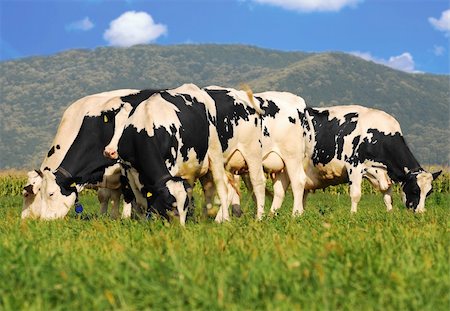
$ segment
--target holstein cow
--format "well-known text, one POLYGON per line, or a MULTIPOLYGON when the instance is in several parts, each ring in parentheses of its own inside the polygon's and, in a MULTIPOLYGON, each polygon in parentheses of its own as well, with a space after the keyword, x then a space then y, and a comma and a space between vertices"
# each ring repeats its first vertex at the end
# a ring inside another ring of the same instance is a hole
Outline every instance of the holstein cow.
POLYGON ((403 193, 403 199, 406 206, 417 212, 425 212, 425 197, 431 193, 433 179, 438 177, 441 172, 431 174, 423 169, 415 158, 406 144, 399 124, 391 115, 379 110, 354 105, 325 108, 307 108, 307 112, 313 122, 304 122, 305 132, 308 132, 307 140, 312 151, 310 155, 310 163, 307 167, 307 178, 306 189, 311 190, 348 182, 350 186, 351 212, 356 212, 361 195, 361 183, 363 178, 367 178, 373 186, 383 193, 384 201, 388 211, 392 209, 392 202, 391 191, 393 182, 401 182, 403 193))
MULTIPOLYGON (((84 185, 91 184, 112 189, 118 189, 120 185, 118 177, 122 169, 115 160, 108 159, 103 156, 104 147, 112 140, 116 125, 123 126, 133 106, 135 97, 142 101, 143 93, 136 90, 118 90, 85 97, 77 101, 66 109, 51 147, 39 170, 30 172, 28 184, 24 189, 24 202, 22 214, 22 218, 31 217, 45 219, 52 219, 64 217, 77 199, 78 193, 84 185), (132 97, 127 95, 140 92, 132 97)), ((124 211, 123 216, 128 217, 131 211, 128 209, 124 211)), ((145 96, 149 97, 152 93, 148 91, 145 96)))
POLYGON ((143 206, 147 204, 164 216, 173 211, 180 216, 180 223, 184 225, 191 195, 191 187, 196 179, 211 170, 221 202, 221 207, 216 218, 218 222, 229 219, 228 210, 227 185, 227 178, 225 174, 221 147, 215 125, 216 121, 216 108, 212 99, 206 92, 191 84, 186 84, 176 89, 163 91, 154 94, 148 99, 137 106, 133 114, 128 119, 118 145, 118 153, 125 168, 126 175, 138 203, 143 206))
MULTIPOLYGON (((294 196, 294 201, 292 215, 297 216, 303 213, 303 199, 306 176, 302 163, 307 161, 305 155, 307 146, 304 137, 302 125, 306 105, 302 98, 293 94, 285 92, 266 92, 254 94, 264 112, 261 116, 262 127, 259 129, 262 134, 261 140, 262 152, 262 166, 264 170, 272 178, 275 191, 271 209, 272 213, 280 207, 284 197, 284 191, 280 190, 292 183, 292 188, 294 196)), ((233 201, 233 205, 238 212, 240 212, 239 199, 238 194, 234 191, 233 201)), ((211 189, 207 189, 204 196, 208 196, 207 201, 211 201, 214 193, 211 189)), ((246 186, 253 188, 251 183, 246 182, 246 186)))
MULTIPOLYGON (((257 218, 261 219, 264 212, 265 186, 265 179, 262 167, 262 153, 261 144, 262 136, 260 116, 264 114, 250 90, 244 91, 214 86, 210 86, 203 89, 214 99, 217 112, 217 120, 216 127, 221 145, 226 170, 234 174, 248 173, 251 184, 255 194, 257 209, 257 218)), ((212 188, 206 180, 202 180, 204 189, 212 188)), ((211 200, 212 196, 205 195, 207 203, 211 204, 211 200)), ((232 187, 229 191, 236 191, 232 187)))

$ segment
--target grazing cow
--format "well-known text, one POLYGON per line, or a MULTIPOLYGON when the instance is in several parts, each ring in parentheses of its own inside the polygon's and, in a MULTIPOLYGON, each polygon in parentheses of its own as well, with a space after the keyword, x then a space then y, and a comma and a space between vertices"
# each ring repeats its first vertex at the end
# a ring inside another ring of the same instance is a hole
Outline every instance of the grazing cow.
MULTIPOLYGON (((39 170, 30 172, 28 183, 24 190, 24 202, 22 214, 22 218, 31 217, 45 219, 63 218, 77 199, 78 193, 85 184, 96 184, 101 187, 107 187, 113 189, 120 187, 117 177, 120 171, 120 167, 115 160, 108 159, 103 156, 104 147, 112 140, 116 125, 123 126, 133 106, 132 96, 127 95, 139 92, 138 90, 119 90, 88 96, 77 101, 66 109, 51 147, 39 170)), ((128 216, 129 212, 125 210, 124 217, 128 216)), ((143 97, 140 92, 135 97, 143 97)))
POLYGON ((134 113, 130 115, 118 144, 118 153, 125 169, 126 174, 138 204, 143 206, 148 205, 165 217, 169 211, 179 215, 181 224, 184 225, 188 208, 190 204, 191 188, 195 180, 211 169, 221 202, 221 207, 216 218, 218 222, 229 219, 228 213, 227 190, 227 178, 225 174, 221 147, 215 125, 216 121, 216 108, 212 99, 206 92, 191 84, 186 84, 176 89, 163 91, 156 93, 136 107, 134 113))
POLYGON ((308 134, 307 140, 310 147, 310 162, 307 168, 307 178, 306 189, 310 190, 324 188, 330 185, 335 185, 348 182, 350 186, 351 212, 356 212, 361 195, 361 183, 363 178, 367 178, 373 186, 383 193, 384 201, 388 211, 392 209, 392 202, 391 191, 393 182, 401 182, 405 206, 417 212, 425 212, 425 198, 431 192, 433 180, 438 177, 441 172, 431 174, 423 169, 415 158, 406 144, 399 124, 391 115, 379 110, 354 105, 325 108, 306 108, 312 122, 304 122, 305 129, 308 134))
MULTIPOLYGON (((273 212, 281 206, 285 194, 279 188, 284 189, 285 186, 292 182, 294 201, 292 213, 295 217, 303 213, 303 199, 306 176, 302 164, 305 160, 305 154, 307 145, 304 140, 297 140, 304 137, 302 125, 304 121, 305 102, 302 98, 293 94, 285 92, 265 92, 263 93, 254 94, 264 112, 261 116, 261 121, 262 125, 260 130, 262 134, 261 138, 262 152, 262 166, 264 170, 272 178, 274 187, 274 198, 272 202, 271 211, 273 212)), ((237 213, 241 213, 238 194, 234 191, 233 202, 233 206, 237 213)), ((209 187, 205 193, 206 201, 210 202, 214 193, 209 187)), ((252 188, 252 183, 245 182, 248 187, 252 188)))
MULTIPOLYGON (((264 213, 265 185, 265 179, 262 167, 262 152, 261 145, 262 135, 260 117, 265 112, 254 102, 257 102, 250 90, 243 91, 215 86, 209 86, 204 89, 215 102, 217 114, 217 120, 216 127, 221 145, 226 170, 237 175, 244 173, 248 173, 249 177, 255 196, 257 208, 257 218, 261 219, 264 213)), ((202 182, 204 189, 213 189, 204 178, 202 182)), ((213 197, 206 194, 207 204, 212 202, 208 199, 213 197)), ((232 187, 228 191, 235 191, 232 187)))

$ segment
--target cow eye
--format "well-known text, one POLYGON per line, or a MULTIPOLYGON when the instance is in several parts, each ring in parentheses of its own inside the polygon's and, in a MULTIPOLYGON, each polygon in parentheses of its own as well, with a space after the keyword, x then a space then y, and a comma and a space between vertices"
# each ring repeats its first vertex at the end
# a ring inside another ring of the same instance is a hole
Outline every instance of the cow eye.
POLYGON ((54 194, 54 192, 50 193, 48 194, 51 198, 54 194))

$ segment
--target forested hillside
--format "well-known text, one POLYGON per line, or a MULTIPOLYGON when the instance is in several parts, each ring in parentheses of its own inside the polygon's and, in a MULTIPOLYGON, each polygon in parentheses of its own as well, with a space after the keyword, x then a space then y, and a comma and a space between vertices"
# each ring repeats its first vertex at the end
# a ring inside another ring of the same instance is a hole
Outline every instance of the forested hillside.
POLYGON ((279 90, 289 91, 304 97, 310 106, 324 106, 346 104, 358 104, 381 109, 392 114, 399 120, 407 141, 422 164, 448 164, 450 151, 449 142, 449 105, 450 93, 449 76, 442 76, 423 74, 408 74, 349 55, 340 53, 321 53, 283 52, 238 45, 187 45, 171 46, 143 45, 129 48, 100 48, 93 50, 72 50, 48 57, 35 57, 0 63, 0 169, 11 168, 33 168, 39 166, 51 143, 63 111, 71 102, 90 94, 121 88, 171 88, 187 82, 192 82, 200 86, 215 85, 237 87, 242 83, 247 83, 254 91, 279 90))

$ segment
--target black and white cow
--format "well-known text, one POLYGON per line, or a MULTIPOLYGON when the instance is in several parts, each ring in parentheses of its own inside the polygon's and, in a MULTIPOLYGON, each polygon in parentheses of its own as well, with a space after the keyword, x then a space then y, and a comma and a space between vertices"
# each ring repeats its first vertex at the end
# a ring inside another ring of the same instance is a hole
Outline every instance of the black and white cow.
MULTIPOLYGON (((214 99, 217 113, 217 118, 216 127, 221 145, 226 170, 233 174, 237 174, 248 173, 250 182, 254 192, 257 208, 257 219, 261 219, 264 212, 265 186, 265 179, 262 167, 262 153, 261 142, 262 138, 261 123, 261 115, 265 113, 259 106, 259 104, 249 89, 245 91, 215 86, 209 86, 203 89, 214 99)), ((203 187, 207 189, 211 189, 206 180, 202 180, 203 187)), ((207 203, 211 204, 211 196, 207 194, 205 196, 207 203)), ((235 188, 229 188, 229 191, 235 192, 235 188)))
POLYGON ((184 225, 191 195, 191 188, 195 180, 211 170, 221 203, 221 207, 216 218, 218 222, 229 219, 228 210, 227 181, 221 147, 215 125, 216 119, 216 108, 212 99, 206 92, 191 84, 186 84, 176 89, 163 91, 153 94, 150 98, 138 105, 128 119, 118 144, 118 153, 125 168, 126 175, 139 205, 143 206, 147 204, 164 216, 171 211, 180 216, 180 224, 184 225))
MULTIPOLYGON (((117 126, 124 126, 130 112, 135 104, 134 99, 142 100, 143 97, 152 95, 150 90, 144 95, 137 90, 117 90, 88 96, 77 101, 68 107, 64 113, 52 145, 39 170, 29 172, 28 184, 24 189, 24 200, 22 218, 31 217, 45 219, 52 219, 64 217, 76 200, 78 192, 87 184, 93 184, 111 189, 116 189, 120 187, 117 177, 121 170, 116 160, 106 158, 102 155, 105 147, 112 139, 117 126), (129 95, 137 93, 133 96, 129 95)), ((127 218, 131 211, 127 209, 122 215, 127 218)))
POLYGON ((361 195, 361 183, 363 178, 367 178, 373 186, 383 193, 384 201, 388 211, 392 209, 392 200, 391 191, 393 182, 401 182, 405 206, 417 212, 425 212, 425 199, 431 192, 433 180, 438 177, 441 172, 431 174, 423 169, 413 155, 405 142, 399 123, 391 115, 379 110, 354 105, 325 108, 306 108, 312 122, 304 122, 305 129, 308 134, 307 140, 312 151, 309 156, 310 162, 307 168, 307 178, 306 189, 311 190, 348 182, 350 186, 351 212, 356 212, 361 195))
MULTIPOLYGON (((259 128, 261 137, 260 143, 262 148, 262 168, 272 178, 274 187, 274 196, 270 212, 274 212, 281 206, 285 191, 281 191, 291 183, 294 197, 294 201, 292 215, 297 216, 303 214, 303 201, 304 189, 306 182, 306 175, 302 163, 306 161, 305 155, 307 146, 304 138, 304 133, 302 125, 306 104, 302 98, 293 94, 286 92, 266 92, 253 94, 263 111, 260 115, 261 128, 259 128)), ((240 213, 240 204, 238 194, 234 191, 232 200, 234 208, 240 213)), ((209 187, 204 195, 210 198, 205 199, 211 202, 214 192, 209 187)), ((246 182, 247 187, 253 188, 251 183, 246 182)))

